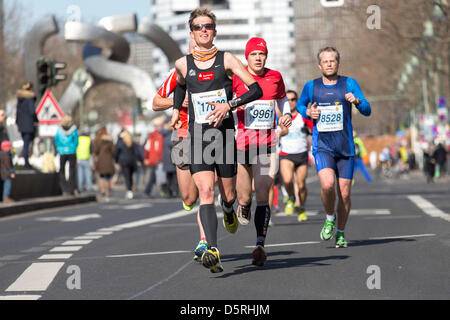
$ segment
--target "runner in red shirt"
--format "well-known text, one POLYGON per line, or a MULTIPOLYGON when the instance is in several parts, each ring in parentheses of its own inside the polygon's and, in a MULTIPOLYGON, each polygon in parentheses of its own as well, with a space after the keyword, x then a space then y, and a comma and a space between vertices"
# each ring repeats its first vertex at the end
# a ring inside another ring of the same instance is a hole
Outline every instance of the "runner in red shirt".
MULTIPOLYGON (((236 137, 238 169, 236 186, 238 201, 238 220, 243 225, 247 225, 251 219, 252 179, 254 180, 257 204, 254 218, 257 236, 256 247, 253 252, 253 258, 252 265, 263 266, 266 260, 266 254, 264 250, 264 245, 271 214, 269 203, 269 192, 278 169, 278 163, 276 157, 276 135, 275 131, 277 115, 279 116, 279 122, 289 128, 291 121, 290 109, 286 96, 284 83, 281 74, 277 71, 265 68, 268 50, 265 40, 261 38, 251 38, 247 43, 245 53, 248 64, 247 69, 263 90, 263 97, 238 109, 236 113, 237 120, 237 133, 236 137)), ((233 92, 236 96, 240 96, 249 90, 236 75, 233 79, 233 92)))
MULTIPOLYGON (((178 140, 174 142, 172 149, 172 159, 176 165, 177 179, 184 209, 188 211, 192 210, 198 198, 198 190, 192 178, 189 168, 189 161, 190 143, 188 135, 188 103, 186 94, 186 98, 180 110, 180 120, 181 124, 177 130, 177 134, 178 140)), ((177 83, 177 71, 173 69, 154 97, 152 108, 155 111, 163 111, 174 106, 173 98, 168 98, 175 90, 177 83)), ((196 260, 202 256, 203 252, 207 247, 206 237, 201 223, 199 213, 197 213, 197 218, 200 234, 200 241, 196 244, 194 259, 196 260)), ((192 39, 189 44, 188 54, 190 54, 196 44, 192 39)))

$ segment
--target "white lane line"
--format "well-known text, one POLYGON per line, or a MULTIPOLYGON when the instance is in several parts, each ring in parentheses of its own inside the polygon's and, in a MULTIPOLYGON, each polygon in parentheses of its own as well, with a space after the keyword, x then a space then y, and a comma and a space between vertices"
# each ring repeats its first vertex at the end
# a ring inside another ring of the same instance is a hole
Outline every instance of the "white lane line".
POLYGON ((73 238, 73 240, 94 240, 102 238, 104 236, 80 236, 73 238))
POLYGON ((378 237, 374 237, 368 238, 371 240, 375 240, 392 239, 398 239, 411 238, 428 237, 436 236, 436 234, 420 234, 416 235, 404 235, 396 236, 378 237))
POLYGON ((78 251, 83 247, 81 246, 67 246, 63 247, 55 247, 48 251, 53 252, 67 252, 78 251))
POLYGON ((128 210, 133 210, 152 207, 154 206, 150 203, 140 203, 136 204, 123 206, 123 209, 128 210))
POLYGON ((153 224, 159 222, 173 219, 185 216, 192 215, 198 211, 191 210, 189 212, 185 210, 180 210, 175 212, 155 217, 141 220, 139 220, 129 223, 113 226, 115 228, 127 229, 132 228, 144 226, 149 224, 153 224))
POLYGON ((41 295, 10 295, 6 296, 0 296, 0 300, 37 300, 41 298, 41 295))
MULTIPOLYGON (((390 209, 351 209, 350 214, 351 215, 360 215, 358 216, 367 215, 390 215, 391 213, 390 209)), ((306 213, 307 216, 315 216, 319 215, 319 210, 307 210, 306 213)), ((287 216, 285 212, 281 212, 273 216, 277 217, 285 217, 287 216)), ((292 216, 296 216, 293 214, 288 216, 292 216)), ((322 214, 325 215, 325 213, 322 214)))
MULTIPOLYGON (((319 210, 309 210, 305 212, 307 216, 315 216, 319 214, 319 210)), ((288 215, 284 212, 281 212, 273 215, 276 217, 285 217, 289 216, 296 217, 296 213, 294 216, 294 214, 288 215)))
POLYGON ((70 241, 66 241, 60 245, 66 246, 70 246, 85 245, 89 244, 94 240, 68 240, 70 241))
POLYGON ((351 209, 350 214, 351 215, 390 215, 391 213, 390 209, 351 209))
POLYGON ((121 231, 121 228, 117 228, 112 227, 108 228, 103 228, 96 230, 99 232, 108 232, 121 231))
POLYGON ((117 255, 105 256, 108 258, 115 258, 130 257, 143 256, 162 255, 168 254, 185 253, 190 253, 193 251, 183 250, 181 251, 171 251, 161 252, 145 253, 133 254, 117 255))
POLYGON ((17 291, 45 291, 48 287, 64 264, 64 262, 47 262, 43 263, 34 263, 29 266, 14 283, 9 286, 6 290, 6 292, 17 291))
MULTIPOLYGON (((314 244, 318 244, 322 242, 316 241, 309 241, 307 242, 299 242, 289 243, 271 244, 267 244, 263 247, 275 247, 288 246, 303 245, 314 244)), ((252 245, 254 246, 245 246, 245 248, 253 248, 256 246, 252 245)))
POLYGON ((86 214, 69 217, 48 217, 38 218, 35 220, 40 221, 48 222, 51 221, 72 222, 76 222, 85 220, 89 219, 98 218, 102 218, 100 217, 102 216, 97 213, 94 213, 90 214, 86 214))
POLYGON ((110 235, 114 232, 91 232, 84 234, 87 236, 95 236, 102 235, 100 236, 106 235, 110 235))
POLYGON ((37 259, 42 260, 51 260, 56 259, 54 260, 61 259, 67 259, 71 258, 73 254, 44 254, 37 259))
POLYGON ((408 195, 408 198, 415 204, 423 211, 428 215, 432 217, 438 217, 450 222, 450 214, 444 212, 433 205, 433 204, 422 197, 417 195, 408 195))

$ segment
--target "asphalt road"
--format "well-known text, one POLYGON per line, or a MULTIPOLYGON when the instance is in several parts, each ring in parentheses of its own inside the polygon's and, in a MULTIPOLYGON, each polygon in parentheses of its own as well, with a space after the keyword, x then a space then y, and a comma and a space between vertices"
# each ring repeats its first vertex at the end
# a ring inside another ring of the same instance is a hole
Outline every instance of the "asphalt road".
MULTIPOLYGON (((133 200, 123 200, 121 194, 110 203, 93 203, 41 211, 0 219, 0 299, 83 300, 181 300, 201 302, 207 300, 258 300, 385 299, 450 299, 450 185, 449 181, 427 184, 419 173, 406 179, 376 180, 368 185, 359 174, 352 190, 352 210, 346 230, 349 248, 335 249, 333 240, 326 242, 320 240, 319 233, 325 216, 321 205, 319 184, 311 172, 308 185, 307 222, 298 223, 295 216, 287 216, 283 213, 271 215, 274 226, 269 229, 266 244, 268 260, 264 267, 251 266, 251 253, 255 244, 256 232, 253 224, 239 228, 236 234, 230 234, 224 229, 220 217, 218 234, 221 257, 225 269, 223 273, 214 274, 193 260, 193 249, 199 237, 196 221, 196 208, 191 212, 183 211, 179 200, 137 198, 133 200)), ((179 308, 173 312, 190 312, 179 308)), ((215 313, 227 311, 223 308, 215 313)))

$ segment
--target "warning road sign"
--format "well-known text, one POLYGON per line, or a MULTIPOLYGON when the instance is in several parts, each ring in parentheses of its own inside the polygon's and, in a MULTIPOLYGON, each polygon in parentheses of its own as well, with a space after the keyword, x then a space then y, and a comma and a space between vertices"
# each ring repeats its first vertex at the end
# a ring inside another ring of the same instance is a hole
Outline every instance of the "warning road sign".
POLYGON ((36 114, 40 124, 58 124, 62 121, 63 113, 55 98, 50 91, 47 89, 40 102, 37 109, 36 114))

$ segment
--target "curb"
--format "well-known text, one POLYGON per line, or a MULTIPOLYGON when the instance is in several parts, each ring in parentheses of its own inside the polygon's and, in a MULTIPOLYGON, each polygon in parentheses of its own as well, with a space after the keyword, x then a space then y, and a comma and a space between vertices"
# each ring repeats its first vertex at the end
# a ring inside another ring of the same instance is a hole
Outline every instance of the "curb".
POLYGON ((96 194, 88 194, 90 195, 70 196, 60 196, 40 198, 24 200, 19 201, 11 203, 4 203, 0 205, 0 218, 16 214, 25 213, 29 212, 43 209, 47 209, 65 206, 90 202, 97 201, 96 194))

